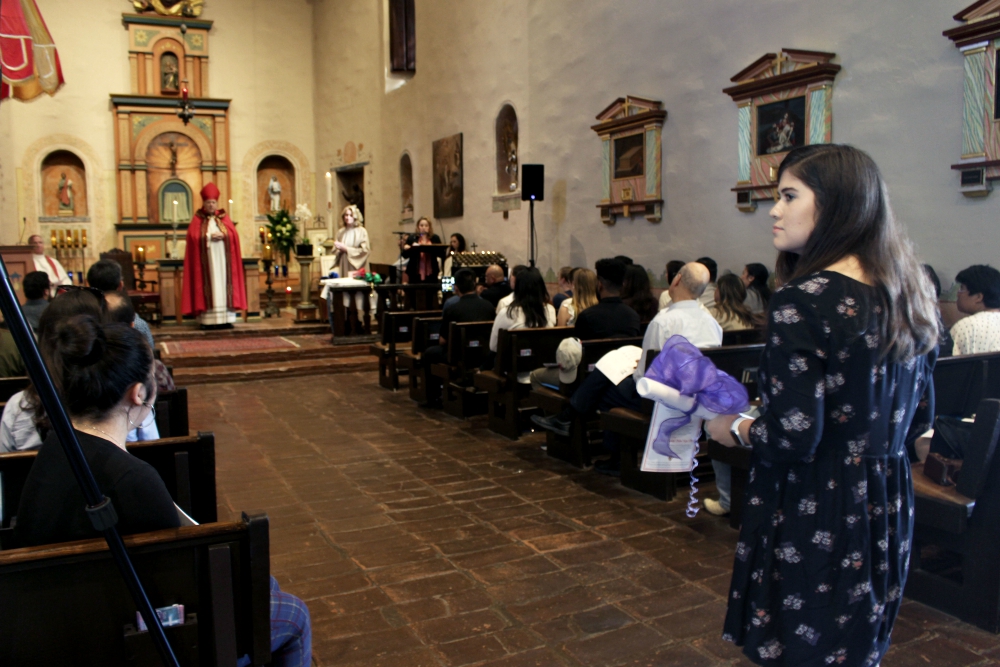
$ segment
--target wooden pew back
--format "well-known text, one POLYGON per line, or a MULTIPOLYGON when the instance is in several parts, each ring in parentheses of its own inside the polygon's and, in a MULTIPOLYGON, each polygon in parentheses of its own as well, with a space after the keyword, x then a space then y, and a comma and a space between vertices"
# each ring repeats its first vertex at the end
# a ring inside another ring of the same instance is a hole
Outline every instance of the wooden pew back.
POLYGON ((30 382, 29 378, 25 376, 19 376, 17 377, 12 377, 0 378, 0 400, 5 401, 9 400, 14 394, 27 388, 30 382))
POLYGON ((186 437, 189 433, 189 423, 187 393, 187 387, 179 387, 173 390, 158 392, 155 404, 157 428, 161 438, 169 438, 186 437))
POLYGON ((561 341, 573 334, 574 327, 550 327, 552 328, 504 330, 499 331, 495 371, 499 377, 516 379, 518 374, 529 372, 555 359, 555 353, 561 341))
POLYGON ((421 354, 426 348, 437 344, 440 336, 441 322, 441 318, 438 314, 437 316, 415 317, 413 320, 413 329, 411 345, 411 352, 415 355, 421 354))
POLYGON ((388 348, 390 353, 394 353, 397 347, 402 348, 405 344, 413 342, 413 318, 418 317, 440 317, 440 311, 387 311, 382 315, 382 319, 379 323, 382 344, 388 348))
POLYGON ((750 345, 764 342, 764 330, 759 328, 751 328, 747 329, 724 331, 723 333, 722 346, 750 345))
MULTIPOLYGON (((161 664, 148 632, 137 633, 135 607, 103 538, 0 552, 0 665, 150 665, 161 664)), ((185 625, 166 628, 166 633, 182 665, 235 665, 238 657, 249 653, 255 666, 270 662, 269 581, 269 534, 266 514, 243 515, 241 522, 202 525, 127 536, 124 541, 154 609, 179 603, 185 605, 185 625)))
POLYGON ((465 376, 480 368, 489 353, 489 343, 493 325, 492 321, 477 322, 451 323, 446 338, 448 346, 447 350, 446 363, 457 369, 458 374, 465 376))
POLYGON ((936 414, 967 417, 973 414, 983 398, 1000 398, 1000 353, 992 352, 970 355, 955 356, 938 359, 934 371, 935 403, 936 414))
MULTIPOLYGON (((217 521, 214 433, 199 432, 196 436, 169 438, 144 442, 128 443, 127 451, 154 467, 163 480, 175 503, 200 523, 211 523, 217 521)), ((0 454, 0 527, 8 529, 11 517, 16 514, 26 479, 37 454, 37 450, 33 451, 0 454)))

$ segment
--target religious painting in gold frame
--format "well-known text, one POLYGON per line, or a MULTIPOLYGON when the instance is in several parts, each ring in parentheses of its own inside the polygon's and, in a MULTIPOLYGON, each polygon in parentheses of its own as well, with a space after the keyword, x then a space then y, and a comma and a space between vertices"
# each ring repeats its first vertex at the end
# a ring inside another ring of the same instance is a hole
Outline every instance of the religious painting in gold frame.
POLYGON ((769 52, 731 78, 736 85, 723 90, 737 103, 738 149, 737 184, 731 190, 736 193, 736 205, 739 210, 749 212, 756 210, 758 200, 774 199, 777 168, 788 151, 798 146, 832 142, 832 92, 834 80, 842 66, 830 62, 836 54, 825 52, 783 49, 779 55, 769 52))

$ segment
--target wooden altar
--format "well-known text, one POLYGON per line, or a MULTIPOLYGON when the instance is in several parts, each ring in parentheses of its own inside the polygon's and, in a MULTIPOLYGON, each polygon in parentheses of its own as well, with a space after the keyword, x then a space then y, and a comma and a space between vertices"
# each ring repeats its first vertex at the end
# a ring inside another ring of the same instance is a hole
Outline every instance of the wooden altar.
MULTIPOLYGON (((174 318, 179 325, 183 322, 182 304, 183 272, 183 259, 158 259, 157 272, 161 298, 162 315, 164 319, 174 318)), ((259 258, 243 258, 243 265, 246 288, 247 304, 247 310, 243 312, 243 321, 247 321, 248 315, 260 315, 260 284, 259 258)))

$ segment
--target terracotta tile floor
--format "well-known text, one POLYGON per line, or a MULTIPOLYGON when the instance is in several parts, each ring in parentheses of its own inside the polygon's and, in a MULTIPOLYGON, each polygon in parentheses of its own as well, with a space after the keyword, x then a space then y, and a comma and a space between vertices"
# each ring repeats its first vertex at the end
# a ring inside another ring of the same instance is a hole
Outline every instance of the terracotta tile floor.
MULTIPOLYGON (((613 480, 548 459, 540 450, 537 434, 513 443, 486 431, 484 418, 466 422, 417 408, 405 395, 378 388, 374 372, 190 387, 191 428, 216 432, 220 520, 237 516, 240 510, 265 509, 271 518, 271 568, 285 589, 307 600, 313 620, 315 662, 320 665, 407 667, 477 665, 504 667, 585 665, 684 666, 747 665, 738 650, 720 639, 735 533, 721 520, 701 513, 693 520, 685 519, 680 501, 665 503, 624 489, 613 480)), ((919 604, 906 602, 894 635, 895 644, 882 667, 938 667, 1000 665, 1000 639, 919 604)))

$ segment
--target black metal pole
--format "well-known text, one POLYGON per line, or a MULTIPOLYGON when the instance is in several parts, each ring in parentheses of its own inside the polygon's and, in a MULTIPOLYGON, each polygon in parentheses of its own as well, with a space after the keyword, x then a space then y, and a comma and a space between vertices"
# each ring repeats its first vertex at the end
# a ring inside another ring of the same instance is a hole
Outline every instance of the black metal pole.
POLYGON ((529 205, 530 211, 530 224, 529 235, 530 249, 529 264, 533 269, 535 266, 535 232, 534 209, 535 198, 531 197, 529 205))
POLYGON ((0 310, 25 364, 29 377, 39 396, 54 431, 58 437, 87 504, 85 510, 94 526, 106 539, 111 553, 162 657, 167 666, 180 667, 170 645, 162 627, 135 571, 120 535, 115 527, 117 516, 111 501, 102 494, 90 469, 68 417, 40 355, 37 345, 20 308, 13 290, 5 263, 0 256, 0 310))

